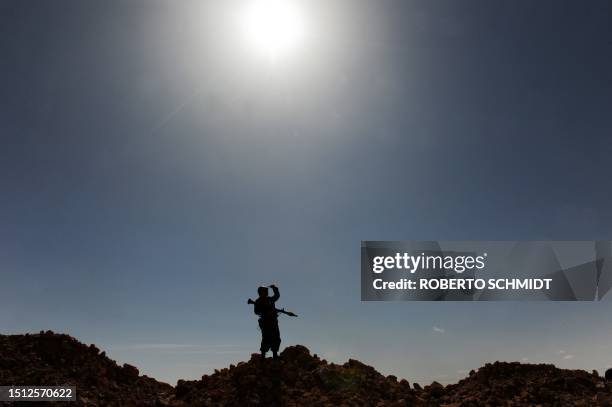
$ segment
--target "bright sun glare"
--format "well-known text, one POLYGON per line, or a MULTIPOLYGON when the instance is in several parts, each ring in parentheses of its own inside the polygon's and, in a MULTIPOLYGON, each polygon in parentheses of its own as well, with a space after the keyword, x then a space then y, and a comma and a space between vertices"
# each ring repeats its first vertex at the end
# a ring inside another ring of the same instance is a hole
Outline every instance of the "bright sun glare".
POLYGON ((270 58, 275 60, 293 52, 301 45, 304 38, 304 26, 303 15, 295 0, 252 0, 246 4, 243 23, 246 39, 255 52, 259 52, 270 58))

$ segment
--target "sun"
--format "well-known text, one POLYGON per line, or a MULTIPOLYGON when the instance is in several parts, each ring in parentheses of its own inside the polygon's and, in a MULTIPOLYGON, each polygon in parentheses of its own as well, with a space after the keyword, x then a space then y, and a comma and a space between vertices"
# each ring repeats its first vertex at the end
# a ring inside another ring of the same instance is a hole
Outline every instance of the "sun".
POLYGON ((251 0, 247 3, 243 18, 243 26, 245 38, 247 42, 253 50, 271 59, 276 60, 293 53, 302 45, 304 38, 304 16, 296 0, 251 0))

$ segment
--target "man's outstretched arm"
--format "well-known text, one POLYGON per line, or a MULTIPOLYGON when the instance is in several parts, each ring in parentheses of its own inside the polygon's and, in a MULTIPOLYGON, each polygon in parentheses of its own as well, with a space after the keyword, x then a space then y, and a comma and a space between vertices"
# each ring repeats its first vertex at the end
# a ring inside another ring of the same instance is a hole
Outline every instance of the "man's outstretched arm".
POLYGON ((273 295, 271 298, 271 301, 274 302, 278 300, 280 296, 280 293, 278 287, 272 284, 272 285, 269 286, 272 288, 274 294, 273 295))

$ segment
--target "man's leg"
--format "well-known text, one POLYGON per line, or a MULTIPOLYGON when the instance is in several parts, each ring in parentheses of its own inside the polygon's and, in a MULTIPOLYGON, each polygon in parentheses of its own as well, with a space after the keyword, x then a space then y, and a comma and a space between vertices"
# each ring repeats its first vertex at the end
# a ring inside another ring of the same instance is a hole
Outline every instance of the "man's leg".
POLYGON ((277 355, 280 345, 281 341, 279 327, 277 321, 273 326, 270 333, 271 334, 270 343, 273 354, 273 358, 276 359, 278 358, 278 353, 277 355))
POLYGON ((266 326, 262 318, 261 320, 261 317, 258 321, 261 333, 261 341, 260 345, 261 359, 262 363, 264 361, 266 353, 269 349, 269 342, 267 338, 266 326))
POLYGON ((262 338, 260 348, 261 355, 261 359, 262 361, 265 359, 267 351, 268 351, 270 347, 266 337, 262 331, 262 338))

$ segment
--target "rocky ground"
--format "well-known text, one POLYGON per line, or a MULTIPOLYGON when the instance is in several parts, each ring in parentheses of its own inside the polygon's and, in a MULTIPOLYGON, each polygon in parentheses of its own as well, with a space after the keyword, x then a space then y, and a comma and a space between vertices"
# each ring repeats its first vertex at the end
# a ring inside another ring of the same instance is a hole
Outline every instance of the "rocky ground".
MULTIPOLYGON (((156 405, 159 401, 163 402, 172 396, 174 392, 173 387, 148 377, 139 375, 138 369, 130 365, 119 366, 93 345, 88 346, 67 335, 56 334, 50 331, 37 334, 0 336, 0 385, 46 385, 50 386, 69 385, 76 386, 79 405, 103 406, 156 405)), ((67 402, 66 406, 75 406, 75 402, 67 402)), ((29 402, 25 405, 33 404, 29 402)))
POLYGON ((559 369, 549 364, 529 364, 496 362, 492 364, 487 364, 476 372, 472 371, 468 377, 455 384, 446 386, 435 400, 443 405, 452 406, 597 406, 612 406, 612 384, 608 384, 596 372, 590 373, 580 370, 571 370, 559 369))
POLYGON ((309 353, 308 349, 299 345, 286 348, 281 354, 281 362, 268 359, 262 364, 259 355, 253 355, 251 360, 216 372, 197 381, 179 381, 176 387, 176 400, 187 406, 215 406, 219 405, 238 406, 280 405, 285 406, 401 406, 422 404, 407 381, 383 376, 373 368, 351 359, 343 365, 331 364, 309 353))
POLYGON ((64 405, 111 406, 374 406, 435 406, 458 407, 485 406, 612 406, 612 386, 597 374, 578 370, 563 370, 553 366, 498 362, 484 366, 456 384, 445 386, 435 382, 424 387, 378 373, 375 369, 353 359, 341 365, 326 362, 299 345, 285 348, 279 361, 268 359, 263 363, 258 355, 253 355, 250 360, 203 376, 201 380, 179 381, 176 388, 140 374, 135 367, 128 365, 119 366, 95 347, 82 344, 70 336, 41 331, 41 334, 0 336, 0 385, 72 385, 77 387, 78 402, 64 405))

